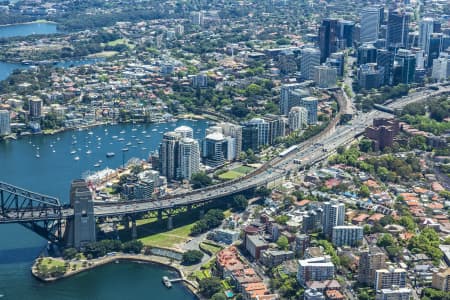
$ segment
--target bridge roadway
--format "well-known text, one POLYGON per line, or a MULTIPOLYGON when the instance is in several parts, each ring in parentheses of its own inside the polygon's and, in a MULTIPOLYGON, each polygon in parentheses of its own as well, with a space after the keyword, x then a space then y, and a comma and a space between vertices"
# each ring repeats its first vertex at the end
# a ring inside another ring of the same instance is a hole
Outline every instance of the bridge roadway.
MULTIPOLYGON (((241 178, 217 185, 183 194, 176 194, 166 198, 155 200, 136 201, 124 203, 113 203, 95 204, 94 213, 96 217, 116 216, 167 209, 200 203, 233 194, 266 184, 280 179, 290 172, 298 169, 299 165, 293 163, 294 158, 301 160, 301 165, 311 165, 325 159, 339 147, 350 143, 358 134, 362 133, 367 126, 371 125, 374 118, 389 116, 388 114, 380 111, 373 111, 366 113, 360 113, 353 118, 350 125, 334 126, 322 134, 300 144, 299 150, 282 157, 277 157, 256 171, 241 178)), ((423 91, 412 94, 406 98, 400 99, 388 105, 392 108, 400 108, 410 103, 424 100, 429 97, 450 92, 450 87, 441 87, 437 92, 423 91)), ((55 219, 59 218, 59 212, 50 208, 46 213, 41 213, 40 218, 30 212, 26 211, 21 214, 21 221, 40 219, 44 220, 55 219)), ((73 208, 62 208, 61 213, 63 218, 67 218, 73 215, 73 208)), ((10 219, 17 223, 16 215, 10 215, 10 219)), ((5 220, 1 217, 0 223, 5 220)))

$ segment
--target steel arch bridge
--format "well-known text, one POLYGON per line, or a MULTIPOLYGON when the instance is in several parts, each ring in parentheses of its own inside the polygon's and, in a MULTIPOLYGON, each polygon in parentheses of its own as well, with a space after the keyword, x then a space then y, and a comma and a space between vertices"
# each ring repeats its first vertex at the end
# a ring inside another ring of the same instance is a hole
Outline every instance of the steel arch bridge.
POLYGON ((0 224, 11 223, 17 223, 35 232, 45 239, 55 243, 62 243, 62 222, 63 224, 62 206, 58 198, 53 197, 33 192, 2 182, 0 182, 0 224))

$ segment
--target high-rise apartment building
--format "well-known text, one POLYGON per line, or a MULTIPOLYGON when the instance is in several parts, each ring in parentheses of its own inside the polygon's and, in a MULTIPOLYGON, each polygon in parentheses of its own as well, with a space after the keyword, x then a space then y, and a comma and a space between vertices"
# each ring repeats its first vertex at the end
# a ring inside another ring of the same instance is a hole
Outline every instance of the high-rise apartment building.
POLYGON ((387 258, 383 251, 377 247, 372 247, 368 249, 363 251, 362 250, 359 261, 358 274, 358 282, 365 285, 372 285, 375 279, 375 274, 376 270, 381 269, 386 269, 386 260, 387 258))
POLYGON ((346 246, 355 247, 360 245, 362 241, 363 237, 363 228, 360 226, 348 225, 350 226, 341 225, 333 227, 332 232, 332 244, 336 247, 346 246))
POLYGON ((10 122, 10 114, 8 110, 0 110, 0 136, 7 135, 11 133, 10 122))
POLYGON ((192 175, 199 172, 200 164, 200 150, 199 146, 198 141, 188 137, 181 138, 179 142, 179 177, 182 179, 186 179, 190 180, 192 175))
POLYGON ((29 100, 29 115, 31 119, 36 119, 41 117, 42 115, 42 100, 38 98, 32 98, 30 99, 29 100))
POLYGON ((181 138, 181 134, 174 132, 165 132, 162 141, 159 147, 159 170, 161 175, 166 177, 168 181, 178 178, 177 172, 179 167, 179 141, 181 138))
POLYGON ((300 129, 304 128, 307 124, 307 116, 308 112, 306 108, 297 106, 296 107, 292 107, 289 113, 288 120, 289 128, 291 132, 300 129))
POLYGON ((323 208, 323 233, 327 238, 332 236, 333 227, 337 226, 344 225, 345 215, 345 207, 344 203, 329 202, 325 202, 323 208))
POLYGON ((193 133, 193 129, 191 127, 185 126, 181 126, 174 129, 174 132, 178 133, 182 138, 189 138, 193 139, 194 138, 193 133))
POLYGON ((321 61, 321 50, 314 48, 305 48, 301 50, 300 68, 301 72, 303 78, 307 80, 314 80, 315 71, 315 67, 320 65, 321 61))

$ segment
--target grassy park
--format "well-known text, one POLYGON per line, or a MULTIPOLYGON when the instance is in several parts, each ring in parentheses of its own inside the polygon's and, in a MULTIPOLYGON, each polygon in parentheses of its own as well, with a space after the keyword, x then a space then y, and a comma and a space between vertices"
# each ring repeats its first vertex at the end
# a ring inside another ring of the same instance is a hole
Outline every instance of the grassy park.
POLYGON ((218 177, 223 180, 230 180, 238 178, 244 176, 254 170, 252 167, 245 166, 242 166, 235 168, 224 173, 219 175, 218 177))

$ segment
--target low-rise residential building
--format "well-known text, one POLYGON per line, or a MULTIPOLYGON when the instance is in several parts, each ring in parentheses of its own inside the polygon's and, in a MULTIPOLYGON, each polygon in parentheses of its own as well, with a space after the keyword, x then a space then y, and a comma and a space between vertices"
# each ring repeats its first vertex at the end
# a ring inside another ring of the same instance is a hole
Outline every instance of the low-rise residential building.
POLYGON ((443 269, 439 270, 439 272, 434 273, 432 277, 432 287, 439 290, 449 292, 450 290, 450 268, 446 268, 448 269, 443 269))
POLYGON ((411 296, 411 289, 407 288, 401 288, 394 286, 392 288, 379 290, 376 295, 376 300, 409 300, 411 296))
POLYGON ((246 249, 250 254, 253 258, 258 259, 260 258, 260 255, 261 251, 267 249, 269 246, 267 242, 261 237, 257 235, 250 235, 252 236, 247 236, 246 241, 246 249))
POLYGON ((344 226, 337 226, 333 227, 332 236, 332 242, 334 246, 338 247, 345 246, 349 246, 353 247, 358 246, 362 242, 363 236, 363 228, 360 226, 353 226, 355 225, 348 226, 342 225, 344 226))
POLYGON ((260 261, 263 265, 268 267, 272 267, 276 266, 280 264, 284 261, 293 259, 294 257, 294 253, 293 251, 271 250, 262 250, 261 253, 260 257, 260 261))
POLYGON ((219 243, 223 243, 229 245, 233 243, 239 239, 239 232, 233 230, 223 229, 217 229, 213 231, 208 235, 208 238, 214 241, 219 243))
POLYGON ((391 266, 387 269, 376 270, 375 275, 375 280, 374 289, 378 290, 391 288, 394 285, 402 288, 406 287, 406 283, 407 271, 404 269, 391 266))
POLYGON ((297 275, 297 279, 300 285, 305 286, 307 281, 321 281, 331 279, 334 277, 334 272, 335 268, 329 256, 325 256, 323 257, 319 257, 302 260, 299 260, 299 267, 297 275))

